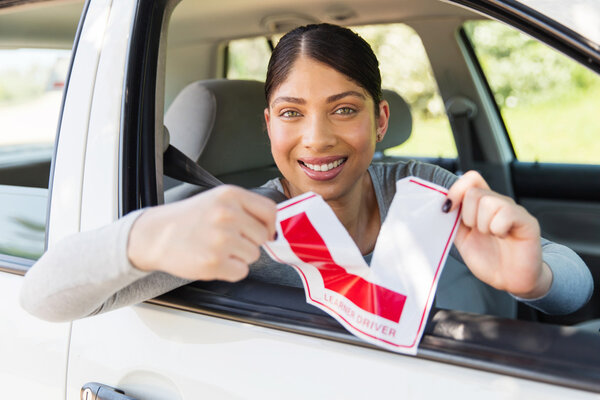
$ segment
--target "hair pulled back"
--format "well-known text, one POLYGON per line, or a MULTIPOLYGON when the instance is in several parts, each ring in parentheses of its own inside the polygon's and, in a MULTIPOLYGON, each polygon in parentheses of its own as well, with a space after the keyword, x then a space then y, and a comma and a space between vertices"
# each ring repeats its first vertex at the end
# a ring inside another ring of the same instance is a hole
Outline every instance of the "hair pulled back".
POLYGON ((323 23, 321 24, 312 24, 296 28, 283 36, 273 51, 268 66, 265 87, 265 96, 268 104, 272 92, 285 81, 296 59, 303 55, 325 64, 350 78, 367 91, 374 101, 376 115, 381 99, 381 78, 378 61, 369 44, 357 34, 351 30, 337 25, 323 23))

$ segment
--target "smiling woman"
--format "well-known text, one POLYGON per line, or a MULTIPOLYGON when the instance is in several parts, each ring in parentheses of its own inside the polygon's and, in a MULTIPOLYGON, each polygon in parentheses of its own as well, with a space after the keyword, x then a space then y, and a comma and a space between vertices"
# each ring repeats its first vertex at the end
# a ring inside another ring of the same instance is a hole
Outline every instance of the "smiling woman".
MULTIPOLYGON (((254 37, 270 38, 291 27, 289 14, 266 25, 281 11, 306 15, 303 21, 341 21, 351 27, 382 22, 410 24, 426 52, 444 101, 464 95, 480 110, 468 124, 474 129, 461 137, 461 125, 450 115, 461 164, 480 171, 493 188, 509 195, 513 176, 510 147, 500 134, 473 65, 457 32, 466 20, 480 17, 470 10, 434 0, 355 0, 342 4, 338 1, 242 0, 203 2, 188 0, 93 0, 86 3, 66 90, 53 172, 48 236, 50 249, 25 277, 3 273, 3 294, 22 289, 23 298, 38 299, 28 306, 47 318, 66 320, 92 314, 104 314, 64 324, 65 340, 52 342, 51 353, 60 348, 60 365, 36 361, 34 368, 50 368, 57 374, 34 374, 59 383, 56 397, 77 397, 84 383, 92 380, 114 386, 137 398, 197 398, 199 393, 212 398, 318 398, 328 395, 351 398, 418 393, 418 398, 438 399, 452 392, 464 399, 479 397, 498 398, 513 394, 565 398, 585 398, 581 389, 600 391, 597 347, 598 335, 571 327, 555 327, 527 321, 502 319, 494 315, 468 315, 457 310, 485 313, 502 306, 484 296, 493 290, 482 283, 474 290, 466 290, 458 278, 438 285, 436 304, 454 311, 434 310, 416 357, 404 357, 376 349, 343 331, 337 322, 305 302, 304 291, 279 278, 298 277, 291 267, 275 266, 257 279, 260 265, 251 265, 251 277, 237 282, 203 281, 186 284, 192 279, 240 280, 258 253, 258 244, 271 238, 275 203, 241 188, 227 186, 163 206, 163 150, 167 140, 223 182, 252 187, 279 176, 263 126, 267 107, 274 151, 288 171, 266 185, 279 201, 296 192, 315 188, 327 195, 327 182, 333 187, 341 217, 351 225, 366 226, 366 233, 373 232, 385 217, 397 177, 413 174, 449 187, 460 181, 445 208, 464 205, 463 234, 456 243, 464 259, 483 279, 508 290, 502 269, 526 286, 509 289, 525 298, 534 281, 543 282, 549 267, 553 272, 551 289, 536 305, 548 311, 561 312, 546 301, 568 298, 574 308, 586 299, 585 267, 564 247, 541 240, 531 217, 509 199, 489 190, 477 174, 466 174, 463 181, 436 166, 389 157, 390 165, 366 164, 374 145, 379 152, 401 127, 404 141, 411 131, 411 111, 387 91, 384 97, 390 104, 387 134, 377 143, 381 103, 369 89, 372 82, 339 70, 341 62, 331 65, 302 56, 289 63, 287 75, 273 88, 269 105, 265 102, 263 82, 224 80, 228 44, 235 39, 254 37), (516 221, 513 237, 489 238, 506 227, 495 222, 516 221), (123 307, 181 287, 137 307, 123 307), (303 85, 297 85, 299 67, 304 69, 303 85), (473 307, 466 310, 447 300, 456 300, 473 307), (564 284, 578 296, 563 295, 564 284), (500 248, 505 263, 495 263, 500 248), (514 238, 525 239, 515 248, 514 238)), ((18 394, 25 384, 14 376, 32 376, 31 349, 38 351, 40 328, 8 318, 7 331, 18 333, 9 338, 2 387, 12 384, 18 394)), ((564 201, 556 207, 560 231, 569 223, 587 222, 596 205, 586 204, 579 216, 563 212, 570 204, 564 201)), ((516 317, 516 301, 504 292, 500 293, 511 302, 503 316, 516 317)), ((555 178, 537 181, 543 189, 555 188, 564 182, 555 178)), ((369 257, 369 237, 356 237, 365 257, 369 257)), ((20 311, 15 296, 1 305, 20 311)), ((459 273, 476 281, 469 269, 461 263, 459 273)), ((381 54, 394 53, 397 47, 381 46, 381 54)), ((39 20, 57 22, 41 9, 39 20)), ((404 81, 414 82, 411 74, 397 74, 404 81)), ((430 110, 444 114, 443 102, 430 110)), ((22 24, 30 31, 40 23, 22 24)), ((597 244, 582 248, 598 252, 597 244)), ((326 42, 340 43, 329 34, 326 42)))
MULTIPOLYGON (((583 262, 569 249, 541 240, 538 222, 511 199, 493 192, 479 174, 471 172, 458 180, 452 174, 430 165, 413 163, 371 165, 376 142, 381 140, 387 129, 390 112, 388 103, 381 99, 381 81, 376 58, 366 42, 350 30, 329 24, 319 24, 298 28, 285 35, 277 45, 270 60, 265 90, 268 105, 264 111, 273 157, 284 178, 269 181, 265 186, 282 192, 289 198, 310 191, 320 194, 333 210, 369 262, 382 223, 394 194, 394 182, 405 176, 414 175, 450 188, 444 211, 449 211, 462 203, 462 219, 455 244, 472 273, 487 284, 510 293, 533 306, 550 313, 572 312, 588 300, 591 292, 591 278, 583 262), (584 289, 585 294, 574 302, 568 288, 571 284, 584 289), (322 43, 328 41, 336 44, 324 49, 322 43)), ((277 264, 263 255, 256 267, 268 281, 270 275, 281 280, 281 274, 269 266, 277 264)))
POLYGON ((371 162, 375 149, 375 143, 382 140, 387 128, 389 113, 388 103, 381 100, 381 79, 377 60, 369 45, 352 31, 334 25, 322 24, 298 28, 285 35, 279 42, 270 59, 265 86, 265 92, 268 106, 265 110, 265 118, 273 156, 278 167, 284 176, 282 183, 287 196, 292 197, 310 190, 317 192, 329 203, 364 252, 371 252, 380 228, 376 216, 377 205, 367 168, 371 162), (364 204, 359 209, 348 204, 364 204))
MULTIPOLYGON (((264 112, 273 157, 283 177, 269 181, 264 185, 276 201, 283 195, 288 198, 310 191, 320 194, 331 208, 369 263, 382 224, 395 192, 394 182, 411 174, 450 189, 442 211, 448 212, 462 205, 462 217, 455 243, 460 255, 475 276, 494 288, 506 291, 532 306, 548 313, 567 313, 577 309, 589 299, 592 287, 589 271, 579 257, 569 249, 541 239, 537 221, 510 198, 493 192, 477 172, 469 172, 460 179, 439 167, 411 161, 392 164, 371 164, 376 144, 386 133, 390 112, 388 102, 381 99, 381 82, 376 58, 368 44, 351 30, 328 23, 296 28, 281 39, 272 56, 265 86, 267 107, 264 112), (327 39, 336 45, 324 50, 319 44, 327 39)), ((36 314, 57 320, 77 318, 150 298, 192 280, 241 280, 248 272, 248 265, 258 258, 260 245, 270 238, 275 228, 274 203, 242 189, 219 188, 183 201, 132 214, 114 225, 71 238, 47 253, 28 273, 22 296, 24 306, 36 314), (92 278, 76 264, 95 265, 98 261, 113 266, 113 271, 99 269, 91 291, 85 283, 92 278), (90 261, 106 242, 116 249, 109 260, 90 261), (49 285, 52 276, 72 276, 71 280, 49 285), (86 260, 72 259, 72 248, 82 250, 86 260), (84 289, 86 301, 73 303, 71 299, 83 296, 84 289), (158 270, 173 276, 149 274, 158 270), (204 213, 212 216, 202 223, 204 213)), ((267 258, 263 253, 259 261, 250 267, 251 275, 273 283, 294 283, 295 272, 267 258)))

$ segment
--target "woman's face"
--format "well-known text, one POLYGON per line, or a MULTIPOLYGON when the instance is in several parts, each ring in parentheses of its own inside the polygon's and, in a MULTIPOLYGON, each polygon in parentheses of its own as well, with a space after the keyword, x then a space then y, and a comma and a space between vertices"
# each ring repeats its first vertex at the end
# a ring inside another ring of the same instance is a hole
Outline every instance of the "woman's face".
POLYGON ((301 56, 296 60, 285 81, 271 93, 270 103, 264 113, 274 160, 285 178, 291 197, 309 191, 317 192, 327 200, 338 200, 357 190, 361 190, 364 176, 374 153, 377 135, 384 136, 390 109, 384 100, 379 106, 379 115, 375 116, 373 100, 366 90, 337 70, 310 58, 301 56))

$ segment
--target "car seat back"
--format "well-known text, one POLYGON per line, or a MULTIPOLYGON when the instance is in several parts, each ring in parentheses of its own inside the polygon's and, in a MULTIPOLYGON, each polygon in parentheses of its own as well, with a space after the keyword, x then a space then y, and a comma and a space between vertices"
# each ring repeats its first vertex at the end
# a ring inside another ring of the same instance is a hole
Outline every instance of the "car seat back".
POLYGON ((263 111, 266 105, 263 82, 253 81, 216 79, 195 82, 185 87, 175 99, 165 115, 165 124, 169 130, 172 145, 197 162, 204 168, 224 182, 236 184, 247 187, 257 186, 278 175, 270 150, 269 142, 264 125, 263 111))
POLYGON ((387 149, 398 146, 405 142, 410 136, 412 129, 412 119, 410 107, 404 99, 396 92, 392 90, 383 89, 382 97, 389 103, 390 111, 390 117, 388 125, 388 129, 382 141, 377 143, 374 157, 374 161, 384 161, 386 158, 383 152, 387 149))

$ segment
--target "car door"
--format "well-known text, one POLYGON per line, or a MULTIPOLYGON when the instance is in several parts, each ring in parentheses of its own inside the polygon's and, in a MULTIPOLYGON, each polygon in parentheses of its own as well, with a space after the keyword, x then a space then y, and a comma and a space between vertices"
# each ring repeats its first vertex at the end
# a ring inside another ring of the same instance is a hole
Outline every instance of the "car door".
MULTIPOLYGON (((523 344, 544 336, 552 339, 542 343, 549 348, 561 340, 577 349, 596 340, 578 332, 526 327, 516 345, 493 343, 499 337, 514 336, 501 329, 514 325, 485 317, 489 324, 444 312, 435 313, 437 321, 426 336, 419 357, 402 356, 366 345, 345 332, 330 318, 303 304, 303 292, 249 282, 233 285, 217 283, 195 283, 148 302, 76 321, 72 325, 66 386, 66 399, 79 399, 81 388, 91 381, 119 389, 138 399, 250 398, 363 398, 397 394, 418 398, 438 398, 452 393, 463 398, 505 398, 507 394, 522 397, 591 398, 593 387, 593 358, 577 363, 566 381, 577 390, 551 384, 552 378, 563 373, 569 355, 559 355, 549 367, 523 344), (468 342, 470 325, 485 326, 474 335, 484 343, 468 342), (592 371, 575 383, 571 380, 585 367, 592 371), (532 364, 544 373, 527 375, 524 371, 532 364), (512 374, 497 375, 508 368, 512 374), (509 368, 501 361, 509 359, 509 368)), ((159 203, 162 139, 162 94, 160 90, 164 69, 165 31, 174 2, 119 1, 98 0, 89 3, 66 95, 54 172, 49 225, 50 245, 67 234, 99 227, 134 209, 159 203)))
POLYGON ((31 2, 28 7, 19 6, 13 2, 0 2, 0 291, 1 295, 0 308, 0 397, 16 399, 47 398, 64 398, 70 328, 70 323, 55 324, 39 320, 28 314, 20 307, 19 296, 24 274, 44 251, 47 207, 49 196, 48 182, 51 161, 63 94, 63 88, 67 78, 72 47, 83 2, 67 4, 57 1, 31 2))

